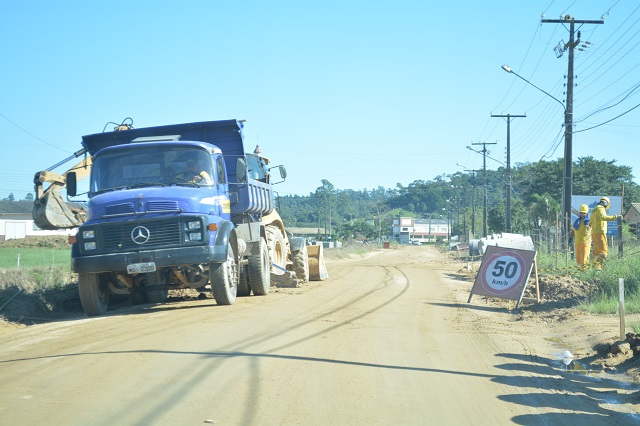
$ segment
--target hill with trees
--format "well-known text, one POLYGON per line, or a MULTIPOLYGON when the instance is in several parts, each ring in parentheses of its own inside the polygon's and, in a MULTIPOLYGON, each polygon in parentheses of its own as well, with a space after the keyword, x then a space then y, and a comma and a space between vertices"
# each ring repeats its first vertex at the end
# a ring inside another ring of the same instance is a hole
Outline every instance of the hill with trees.
MULTIPOLYGON (((379 229, 386 229, 389 220, 394 217, 439 218, 451 220, 453 236, 474 229, 476 238, 482 236, 484 199, 486 193, 488 234, 504 232, 506 212, 506 192, 509 186, 505 180, 506 170, 502 167, 496 170, 461 172, 450 175, 440 175, 431 180, 417 180, 406 186, 398 185, 389 189, 381 187, 369 190, 337 189, 329 180, 323 179, 320 186, 307 196, 292 195, 278 197, 280 213, 287 225, 295 227, 315 227, 326 229, 328 235, 318 235, 319 239, 370 238, 375 238, 379 229)), ((511 222, 512 232, 530 235, 555 225, 561 210, 563 166, 562 158, 554 161, 542 161, 534 163, 517 163, 511 170, 511 222)), ((615 161, 596 160, 592 157, 582 157, 573 162, 573 194, 619 196, 624 192, 623 204, 625 209, 633 202, 640 202, 640 188, 633 180, 631 167, 615 165, 615 161)))

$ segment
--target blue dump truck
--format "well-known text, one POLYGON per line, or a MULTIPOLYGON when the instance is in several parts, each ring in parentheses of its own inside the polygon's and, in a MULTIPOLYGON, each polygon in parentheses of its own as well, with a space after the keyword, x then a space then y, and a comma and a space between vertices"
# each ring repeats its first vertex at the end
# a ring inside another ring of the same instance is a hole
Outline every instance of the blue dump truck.
POLYGON ((171 290, 189 288, 211 292, 218 305, 232 305, 237 296, 267 295, 273 280, 296 285, 309 280, 328 279, 321 246, 307 246, 304 239, 292 237, 287 231, 274 205, 273 184, 285 180, 286 172, 283 166, 271 166, 268 159, 257 153, 245 153, 243 141, 243 120, 223 120, 138 128, 120 126, 112 131, 82 136, 83 149, 67 159, 85 157, 62 176, 49 171, 38 172, 34 179, 36 194, 33 215, 36 225, 43 229, 79 228, 72 239, 72 270, 78 274, 78 291, 83 308, 88 317, 106 314, 111 294, 128 295, 134 303, 163 303, 171 290), (65 188, 69 198, 78 195, 79 181, 89 175, 87 211, 62 200, 61 190, 65 188))

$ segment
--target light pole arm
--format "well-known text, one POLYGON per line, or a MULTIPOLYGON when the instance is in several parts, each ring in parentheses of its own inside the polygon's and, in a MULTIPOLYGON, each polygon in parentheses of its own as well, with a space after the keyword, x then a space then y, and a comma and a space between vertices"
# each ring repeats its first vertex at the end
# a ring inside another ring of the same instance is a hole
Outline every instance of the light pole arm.
POLYGON ((480 151, 475 150, 468 146, 466 148, 481 155, 483 155, 492 160, 506 167, 506 164, 486 154, 486 152, 480 151))
POLYGON ((513 74, 524 81, 553 99, 561 105, 566 112, 566 106, 559 100, 544 90, 535 85, 512 70, 509 66, 503 64, 502 69, 509 73, 513 74))

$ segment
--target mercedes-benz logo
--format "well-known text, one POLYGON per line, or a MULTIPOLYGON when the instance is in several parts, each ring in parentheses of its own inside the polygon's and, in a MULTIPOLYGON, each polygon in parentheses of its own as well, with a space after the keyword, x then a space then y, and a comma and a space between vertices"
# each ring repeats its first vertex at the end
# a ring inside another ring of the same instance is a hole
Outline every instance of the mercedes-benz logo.
POLYGON ((146 227, 142 226, 137 226, 132 230, 131 234, 131 238, 134 243, 138 244, 142 244, 147 243, 150 237, 150 232, 146 227))

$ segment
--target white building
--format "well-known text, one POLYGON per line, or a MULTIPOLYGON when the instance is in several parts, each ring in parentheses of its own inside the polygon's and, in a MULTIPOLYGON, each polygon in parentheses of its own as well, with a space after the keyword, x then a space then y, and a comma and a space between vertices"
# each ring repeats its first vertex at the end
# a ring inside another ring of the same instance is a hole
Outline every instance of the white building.
POLYGON ((434 242, 440 240, 446 241, 449 237, 449 225, 447 220, 441 219, 417 219, 405 217, 401 217, 392 219, 392 227, 393 239, 401 244, 409 244, 414 241, 418 241, 423 243, 430 242, 434 242))
POLYGON ((31 236, 68 235, 75 235, 76 229, 57 230, 49 231, 43 230, 37 227, 34 222, 32 217, 33 201, 0 201, 0 241, 23 238, 31 236))

